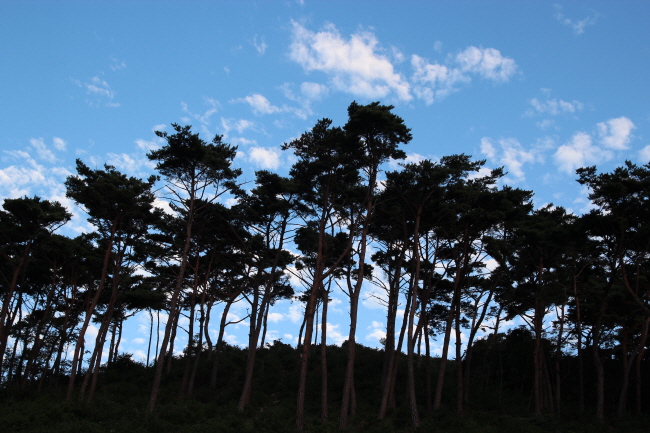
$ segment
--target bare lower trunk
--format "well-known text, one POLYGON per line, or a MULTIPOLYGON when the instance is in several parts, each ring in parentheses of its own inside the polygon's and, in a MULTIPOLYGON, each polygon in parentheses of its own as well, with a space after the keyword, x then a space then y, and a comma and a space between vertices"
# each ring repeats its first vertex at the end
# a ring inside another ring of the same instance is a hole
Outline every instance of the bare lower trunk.
POLYGON ((211 376, 210 385, 211 388, 215 388, 216 386, 218 374, 218 370, 220 355, 226 323, 226 318, 230 308, 234 300, 229 300, 224 307, 221 318, 219 332, 216 344, 211 376))
POLYGON ((73 357, 71 373, 67 391, 66 400, 70 400, 72 396, 77 370, 75 366, 83 361, 83 348, 85 344, 85 334, 89 325, 92 315, 95 309, 106 281, 109 263, 112 251, 114 238, 117 225, 117 220, 114 220, 111 232, 111 236, 108 243, 104 258, 103 266, 99 284, 95 295, 89 305, 87 305, 84 321, 78 335, 73 357))
POLYGON ((446 322, 445 333, 441 357, 440 361, 439 370, 434 401, 434 410, 438 410, 441 405, 442 392, 444 381, 450 338, 452 328, 452 324, 455 314, 455 306, 456 296, 455 296, 450 307, 446 322))
POLYGON ((623 379, 618 404, 617 414, 620 418, 624 415, 625 411, 628 389, 630 371, 636 357, 639 356, 646 343, 648 335, 648 328, 650 324, 650 317, 648 317, 644 323, 641 338, 633 353, 624 369, 623 379))
POLYGON ((321 327, 321 418, 324 422, 328 417, 328 375, 327 352, 327 343, 326 339, 327 335, 327 322, 328 300, 329 290, 323 290, 323 301, 321 327))
POLYGON ((341 429, 347 428, 349 416, 353 413, 353 400, 354 378, 354 368, 356 352, 356 342, 355 340, 356 332, 358 301, 358 294, 351 293, 350 302, 350 316, 351 320, 348 341, 348 353, 346 367, 346 373, 343 391, 343 397, 341 406, 340 419, 339 425, 341 429))
POLYGON ((457 388, 457 414, 462 415, 464 410, 463 405, 463 399, 464 395, 463 388, 463 375, 462 352, 462 345, 460 325, 460 303, 457 303, 456 307, 455 332, 456 342, 455 340, 456 352, 456 362, 457 388))
MULTIPOLYGON (((306 394, 306 381, 308 361, 313 330, 316 299, 317 292, 320 286, 320 280, 315 278, 310 291, 310 295, 305 310, 304 329, 305 331, 300 352, 300 357, 299 380, 297 396, 296 419, 296 426, 299 431, 302 431, 304 427, 304 406, 306 394)), ((317 272, 319 272, 317 267, 317 272)))

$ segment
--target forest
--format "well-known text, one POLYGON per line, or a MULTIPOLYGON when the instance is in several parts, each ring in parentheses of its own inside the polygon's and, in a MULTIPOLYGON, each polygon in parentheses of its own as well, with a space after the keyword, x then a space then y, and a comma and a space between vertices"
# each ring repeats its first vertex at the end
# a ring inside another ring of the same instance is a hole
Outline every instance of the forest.
POLYGON ((108 165, 94 170, 77 159, 76 173, 65 181, 67 196, 86 212, 94 231, 72 238, 57 233, 72 217, 63 204, 38 197, 5 198, 0 213, 0 403, 0 421, 12 431, 331 431, 641 431, 648 420, 650 368, 646 353, 650 320, 650 166, 627 161, 611 172, 601 172, 594 166, 577 169, 576 180, 590 190, 591 210, 580 216, 552 204, 535 209, 530 191, 499 184, 506 173, 462 153, 401 165, 397 171, 386 171, 388 161, 405 159, 411 131, 390 105, 351 103, 343 127, 326 118, 282 148, 296 157, 287 178, 269 171, 256 171, 254 186, 245 184, 233 162, 238 151, 217 135, 208 143, 188 126, 173 124, 173 132, 155 132, 166 144, 147 153, 158 174, 145 180, 129 176, 108 165), (386 335, 379 350, 357 343, 359 303, 370 284, 382 289, 386 335), (305 307, 296 347, 267 337, 269 311, 276 302, 289 299, 305 307), (137 312, 148 312, 151 325, 146 362, 119 351, 124 323, 137 312), (345 293, 350 321, 347 339, 341 346, 327 345, 328 305, 334 291, 345 293), (246 302, 248 334, 247 347, 230 346, 223 338, 232 304, 246 302), (93 347, 85 348, 91 323, 98 329, 93 347), (187 347, 173 348, 177 333, 187 333, 187 347), (432 356, 432 340, 442 342, 441 356, 432 356), (153 325, 163 316, 167 318, 159 334, 153 325), (207 330, 218 322, 216 340, 207 330))

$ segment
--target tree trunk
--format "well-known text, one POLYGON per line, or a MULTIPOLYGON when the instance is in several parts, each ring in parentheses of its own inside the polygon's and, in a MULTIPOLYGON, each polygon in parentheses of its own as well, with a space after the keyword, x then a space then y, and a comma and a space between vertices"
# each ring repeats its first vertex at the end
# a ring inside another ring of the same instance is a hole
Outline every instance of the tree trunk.
POLYGON ((628 389, 630 371, 636 357, 640 355, 646 343, 648 335, 648 328, 650 324, 650 317, 647 317, 644 323, 641 338, 638 345, 636 347, 634 352, 627 363, 624 370, 623 379, 618 404, 617 415, 620 417, 624 416, 628 389))
POLYGON ((168 344, 173 344, 172 330, 175 331, 176 323, 174 319, 178 314, 177 308, 179 308, 178 303, 182 289, 185 270, 192 237, 192 231, 194 212, 194 205, 195 201, 194 190, 195 186, 193 182, 190 189, 185 238, 177 277, 170 304, 170 315, 165 327, 165 331, 159 355, 157 360, 153 383, 147 411, 151 413, 154 411, 161 383, 164 363, 167 352, 168 344))
POLYGON ((3 373, 2 366, 9 334, 8 330, 12 322, 8 321, 7 319, 10 303, 18 283, 18 278, 27 261, 32 243, 28 243, 24 249, 20 260, 17 266, 12 273, 12 279, 3 300, 2 307, 0 311, 0 376, 1 378, 3 373))
POLYGON ((226 303, 223 310, 220 322, 220 326, 217 341, 215 347, 215 354, 212 369, 210 383, 210 388, 214 388, 216 387, 218 372, 219 361, 222 343, 226 325, 226 321, 227 315, 232 304, 236 298, 230 298, 226 303))
MULTIPOLYGON (((321 419, 325 422, 328 418, 328 375, 327 352, 327 343, 326 339, 327 335, 327 316, 329 297, 329 289, 325 290, 323 286, 322 291, 323 301, 321 327, 321 419)), ((331 278, 328 283, 331 284, 331 278)))
POLYGON ((440 408, 446 367, 446 363, 448 354, 450 338, 452 327, 452 323, 455 316, 455 306, 458 297, 456 292, 460 289, 455 287, 455 291, 446 321, 445 332, 441 357, 434 401, 434 410, 438 410, 440 408))
POLYGON ((461 315, 460 302, 457 302, 456 307, 455 330, 456 362, 457 388, 457 413, 462 416, 463 412, 463 399, 464 395, 463 386, 464 377, 463 379, 462 350, 462 344, 460 324, 461 315))
POLYGON ((85 335, 93 313, 94 312, 107 278, 108 268, 112 251, 118 221, 116 218, 113 223, 109 240, 105 254, 102 271, 99 284, 96 292, 90 305, 87 305, 84 322, 79 332, 73 357, 71 373, 67 391, 66 400, 70 400, 73 392, 75 379, 77 372, 76 365, 81 363, 83 359, 83 351, 80 353, 85 345, 85 335))

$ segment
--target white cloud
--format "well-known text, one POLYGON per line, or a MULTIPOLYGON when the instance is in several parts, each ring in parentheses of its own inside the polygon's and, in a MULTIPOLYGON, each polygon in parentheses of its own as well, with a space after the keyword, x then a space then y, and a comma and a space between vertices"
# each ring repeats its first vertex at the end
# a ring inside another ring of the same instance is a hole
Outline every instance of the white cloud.
POLYGON ((496 156, 496 150, 493 144, 491 139, 485 137, 481 139, 481 143, 480 150, 481 148, 481 153, 485 155, 490 159, 494 159, 496 156))
MULTIPOLYGON (((51 200, 65 201, 65 192, 63 186, 63 181, 65 177, 71 174, 64 166, 45 166, 36 161, 28 152, 22 151, 3 151, 2 161, 8 165, 0 169, 0 197, 9 198, 36 195, 51 200)), ((38 159, 52 164, 57 161, 53 154, 45 145, 42 139, 32 139, 27 150, 38 155, 38 159)))
POLYGON ((650 145, 648 145, 639 151, 639 157, 644 163, 650 162, 650 145))
POLYGON ((301 323, 304 317, 304 310, 302 306, 298 305, 293 305, 289 307, 289 311, 287 315, 288 318, 295 324, 301 323))
POLYGON ((276 323, 281 321, 284 319, 284 315, 280 313, 271 312, 270 314, 269 312, 267 319, 269 322, 276 323))
POLYGON ((82 82, 78 80, 73 80, 78 86, 85 89, 87 94, 93 98, 93 99, 86 101, 92 106, 96 106, 101 105, 102 101, 106 106, 113 107, 119 107, 121 104, 113 102, 115 94, 114 92, 108 83, 97 76, 93 76, 89 81, 82 82))
POLYGON ((389 159, 389 167, 394 170, 398 170, 400 168, 400 164, 417 163, 426 159, 426 157, 417 153, 409 153, 404 160, 389 159))
POLYGON ((302 95, 311 100, 319 100, 328 93, 328 87, 322 84, 311 82, 303 82, 300 87, 302 95))
POLYGON ((523 170, 523 165, 538 160, 538 150, 534 148, 527 150, 514 138, 502 138, 498 140, 498 149, 494 142, 489 138, 485 137, 481 139, 481 152, 490 159, 505 166, 509 175, 515 177, 511 181, 518 182, 525 180, 525 174, 523 170))
POLYGON ((30 141, 30 145, 32 149, 36 152, 38 159, 43 160, 50 163, 56 163, 57 159, 52 151, 48 149, 44 142, 43 138, 31 138, 30 141))
POLYGON ((340 91, 367 98, 384 98, 391 94, 395 94, 397 98, 403 101, 408 101, 412 99, 409 83, 403 76, 395 71, 393 65, 385 54, 374 34, 367 31, 361 31, 351 35, 349 39, 342 37, 337 28, 332 24, 328 24, 319 32, 312 32, 293 20, 292 25, 292 41, 289 55, 291 59, 301 65, 306 72, 321 71, 329 76, 332 87, 340 91))
POLYGON ((525 114, 531 115, 535 113, 554 115, 553 116, 564 114, 571 114, 580 111, 584 108, 584 104, 578 101, 574 100, 570 102, 556 99, 548 99, 545 101, 541 101, 537 98, 533 98, 528 103, 533 107, 525 114))
POLYGON ((58 137, 54 137, 53 140, 53 144, 55 148, 56 149, 60 151, 64 151, 66 150, 67 142, 64 140, 58 137))
POLYGON ((280 167, 280 161, 281 153, 279 149, 275 148, 252 147, 249 151, 248 158, 249 162, 253 163, 258 167, 263 169, 267 169, 274 170, 280 167))
POLYGON ((514 60, 510 58, 502 56, 499 50, 492 48, 481 49, 473 46, 472 45, 457 55, 455 60, 460 64, 460 67, 463 72, 473 72, 485 78, 496 81, 507 81, 514 75, 517 70, 517 66, 514 60))
POLYGON ((143 338, 137 337, 138 338, 134 338, 132 341, 133 344, 139 344, 137 345, 145 344, 145 340, 143 338))
POLYGON ((110 99, 114 98, 114 93, 106 81, 100 79, 99 77, 95 76, 90 79, 90 82, 83 83, 83 87, 85 87, 88 92, 91 93, 100 95, 105 96, 110 99))
MULTIPOLYGON (((243 145, 245 146, 257 144, 257 140, 251 140, 241 137, 231 137, 233 138, 229 138, 229 142, 233 145, 237 145, 238 146, 243 145)), ((237 151, 237 157, 243 157, 243 159, 246 159, 245 153, 237 151)))
POLYGON ((253 45, 260 56, 264 54, 267 47, 268 47, 265 41, 264 37, 261 37, 259 43, 258 40, 257 34, 254 38, 253 43, 253 45))
POLYGON ((136 139, 135 142, 138 149, 142 151, 147 153, 151 151, 156 150, 160 147, 157 143, 151 141, 147 141, 142 139, 136 139))
MULTIPOLYGON (((204 113, 200 114, 196 114, 190 111, 187 104, 185 102, 181 102, 181 106, 182 110, 188 114, 193 118, 199 121, 204 125, 210 125, 210 117, 220 109, 220 103, 216 100, 212 98, 204 98, 204 102, 208 107, 204 113)), ((189 123, 189 121, 183 120, 185 123, 189 123)))
POLYGON ((596 12, 589 15, 585 18, 581 20, 575 20, 567 18, 562 12, 562 7, 559 5, 555 5, 556 11, 555 16, 556 20, 562 24, 571 28, 575 35, 580 35, 584 33, 585 27, 591 25, 595 25, 597 20, 599 16, 596 12))
POLYGON ((126 69, 126 64, 124 60, 120 60, 116 58, 112 57, 110 58, 111 62, 110 66, 111 70, 116 71, 126 69))
POLYGON ((327 341, 332 341, 336 344, 339 345, 348 339, 348 336, 340 333, 339 330, 340 324, 333 324, 328 322, 326 325, 327 337, 327 341))
POLYGON ((238 340, 236 335, 230 334, 224 331, 224 340, 229 344, 234 346, 238 344, 238 340))
POLYGON ((632 121, 625 117, 619 117, 621 118, 612 119, 597 124, 598 134, 599 135, 601 144, 608 148, 616 150, 624 150, 629 148, 629 144, 631 137, 631 131, 636 128, 632 121))
POLYGON ((370 341, 377 342, 378 342, 382 339, 386 339, 386 332, 380 329, 374 329, 371 333, 367 334, 365 338, 370 341))
POLYGON ((582 132, 577 132, 567 144, 560 146, 554 154, 554 158, 560 170, 572 175, 575 169, 600 162, 608 160, 612 158, 611 152, 606 151, 593 144, 592 138, 589 134, 582 132))
POLYGON ((370 286, 366 292, 366 296, 362 303, 363 306, 370 309, 384 309, 387 304, 387 295, 385 291, 376 286, 370 286))
POLYGON ((545 130, 546 130, 552 127, 555 123, 553 120, 549 119, 545 119, 538 122, 536 122, 536 124, 540 129, 545 130))
POLYGON ((424 100, 426 104, 431 104, 437 99, 443 98, 454 92, 459 90, 458 84, 470 82, 473 74, 494 81, 503 82, 508 81, 517 71, 517 66, 514 60, 504 56, 497 50, 493 48, 484 49, 471 46, 454 56, 450 56, 448 64, 430 63, 424 58, 414 54, 411 59, 411 65, 414 71, 412 78, 414 84, 414 92, 417 97, 424 100))
POLYGON ((365 339, 372 342, 377 343, 382 339, 386 339, 386 334, 384 325, 380 322, 376 321, 372 321, 370 326, 366 328, 372 331, 366 335, 365 339))
POLYGON ((145 156, 137 155, 131 155, 124 153, 119 154, 111 153, 107 153, 107 164, 114 166, 119 170, 135 176, 139 176, 141 177, 145 175, 150 171, 155 169, 156 164, 145 156))
POLYGON ((254 114, 258 115, 269 114, 277 113, 282 111, 282 109, 278 107, 271 104, 267 98, 260 94, 254 94, 243 98, 239 98, 232 101, 235 102, 241 102, 246 103, 250 105, 252 109, 254 114))
POLYGON ((240 134, 248 129, 254 129, 255 123, 249 120, 243 119, 223 118, 222 116, 221 121, 221 125, 224 132, 224 135, 228 135, 230 131, 235 131, 240 134))

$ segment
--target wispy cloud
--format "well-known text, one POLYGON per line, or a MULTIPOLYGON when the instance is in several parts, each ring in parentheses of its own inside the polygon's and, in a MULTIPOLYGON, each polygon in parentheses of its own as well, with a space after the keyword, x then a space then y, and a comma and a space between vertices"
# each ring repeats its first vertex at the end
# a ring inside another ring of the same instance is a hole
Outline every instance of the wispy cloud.
POLYGON ((573 114, 583 109, 584 105, 582 102, 574 100, 569 102, 561 99, 552 99, 540 100, 537 98, 532 98, 529 102, 531 108, 526 111, 526 115, 531 116, 538 114, 544 114, 554 116, 565 114, 573 114))
POLYGON ((228 136, 231 131, 235 131, 240 134, 246 130, 255 128, 255 124, 253 121, 242 119, 225 118, 221 117, 221 125, 225 136, 228 136))
POLYGON ((591 13, 585 18, 581 20, 572 19, 565 16, 562 12, 562 6, 556 4, 555 7, 556 12, 554 16, 558 22, 572 29, 575 35, 580 35, 584 33, 586 27, 591 25, 595 25, 599 16, 599 13, 591 13))
POLYGON ((36 153, 38 159, 51 163, 57 162, 57 159, 52 151, 48 149, 44 142, 43 138, 31 138, 30 141, 30 146, 36 153))
POLYGON ((259 115, 270 114, 277 113, 283 111, 281 108, 273 105, 270 102, 267 98, 260 94, 253 94, 242 98, 238 98, 233 100, 232 102, 238 102, 247 103, 252 109, 254 114, 259 115))
POLYGON ((264 55, 266 50, 268 46, 265 42, 265 38, 263 36, 259 38, 259 41, 257 35, 255 35, 253 42, 253 46, 254 46, 259 55, 264 55))
POLYGON ((107 82, 97 76, 95 76, 86 81, 73 80, 78 86, 86 90, 86 94, 91 98, 86 101, 92 106, 104 105, 110 107, 120 107, 119 103, 114 102, 115 93, 107 82))
POLYGON ((56 150, 57 149, 59 151, 64 151, 66 150, 67 142, 61 138, 57 137, 54 137, 53 140, 53 144, 56 150))
POLYGON ((511 58, 502 55, 500 51, 493 48, 480 48, 471 46, 453 56, 449 56, 446 64, 431 63, 426 59, 415 54, 411 58, 411 64, 413 71, 412 80, 414 84, 414 92, 417 97, 424 100, 426 104, 432 104, 436 99, 441 99, 458 90, 460 84, 470 82, 474 76, 496 82, 506 82, 516 74, 518 70, 516 62, 511 58))
POLYGON ((118 71, 126 69, 127 66, 125 61, 123 60, 118 59, 114 57, 110 57, 111 63, 109 66, 113 71, 118 71))
POLYGON ((186 113, 193 119, 198 120, 201 124, 205 125, 209 125, 211 120, 210 119, 213 114, 217 113, 220 107, 221 107, 218 101, 212 98, 207 98, 207 96, 204 100, 205 104, 209 107, 202 113, 193 113, 189 108, 187 103, 181 101, 181 107, 182 111, 186 113))

